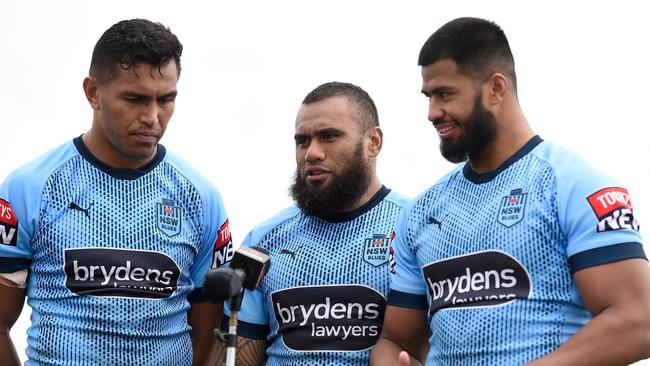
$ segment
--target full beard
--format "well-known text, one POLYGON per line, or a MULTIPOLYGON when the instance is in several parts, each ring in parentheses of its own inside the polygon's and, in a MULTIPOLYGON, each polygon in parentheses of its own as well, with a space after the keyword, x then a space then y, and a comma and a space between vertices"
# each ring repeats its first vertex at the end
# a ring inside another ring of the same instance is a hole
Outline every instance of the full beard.
POLYGON ((497 133, 496 128, 496 120, 493 114, 482 106, 481 101, 481 94, 479 94, 476 99, 474 108, 471 114, 467 118, 464 123, 465 133, 458 137, 457 141, 449 141, 441 140, 440 145, 440 149, 441 153, 445 159, 453 163, 460 163, 466 161, 470 158, 480 155, 496 137, 497 133))
POLYGON ((359 142, 353 154, 345 164, 346 168, 339 173, 331 176, 330 182, 323 185, 313 185, 306 182, 297 168, 294 176, 293 184, 289 188, 290 195, 304 214, 325 218, 342 211, 351 205, 363 196, 369 188, 372 179, 368 161, 363 157, 363 144, 359 142))

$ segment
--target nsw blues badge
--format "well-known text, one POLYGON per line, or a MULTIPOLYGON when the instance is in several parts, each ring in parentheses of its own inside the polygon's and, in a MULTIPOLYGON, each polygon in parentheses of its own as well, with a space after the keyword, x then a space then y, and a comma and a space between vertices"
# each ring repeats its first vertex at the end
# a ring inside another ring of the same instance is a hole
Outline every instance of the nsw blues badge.
POLYGON ((368 238, 364 240, 364 253, 363 259, 368 263, 376 267, 384 264, 389 261, 390 253, 390 239, 387 235, 383 234, 373 234, 372 238, 368 238))
POLYGON ((161 203, 157 203, 157 214, 156 220, 158 229, 168 236, 171 237, 178 235, 181 231, 181 207, 175 205, 175 203, 172 199, 163 198, 161 203))
POLYGON ((497 221, 501 224, 509 228, 520 222, 523 219, 527 201, 527 193, 523 193, 523 189, 519 188, 511 191, 509 195, 502 198, 498 212, 497 221))

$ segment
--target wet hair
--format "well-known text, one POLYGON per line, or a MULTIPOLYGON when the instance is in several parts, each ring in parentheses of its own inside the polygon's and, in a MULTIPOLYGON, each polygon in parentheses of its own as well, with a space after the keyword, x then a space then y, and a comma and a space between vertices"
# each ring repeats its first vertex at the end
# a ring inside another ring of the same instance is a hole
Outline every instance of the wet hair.
POLYGON ((164 25, 144 19, 132 19, 118 22, 105 31, 96 44, 92 56, 89 75, 100 82, 107 82, 113 79, 118 71, 118 67, 124 70, 136 69, 142 63, 151 65, 159 70, 173 60, 176 64, 179 77, 181 69, 180 59, 183 47, 177 37, 164 25))
POLYGON ((304 105, 318 102, 331 97, 342 96, 347 97, 349 101, 353 102, 357 108, 357 116, 364 130, 379 126, 378 113, 374 102, 367 92, 361 88, 351 83, 333 82, 328 82, 317 87, 308 94, 304 99, 302 103, 304 105))
POLYGON ((469 76, 480 82, 484 81, 491 75, 496 72, 502 73, 511 80, 513 90, 516 94, 516 77, 514 59, 506 36, 502 29, 494 22, 478 18, 463 17, 448 22, 431 35, 421 48, 417 65, 424 67, 442 60, 451 60, 456 64, 460 72, 469 76))

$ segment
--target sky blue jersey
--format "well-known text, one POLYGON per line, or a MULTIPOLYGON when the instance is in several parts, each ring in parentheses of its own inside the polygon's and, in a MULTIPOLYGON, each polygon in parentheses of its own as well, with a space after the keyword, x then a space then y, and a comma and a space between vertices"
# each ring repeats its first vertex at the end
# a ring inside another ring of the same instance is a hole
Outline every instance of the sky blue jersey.
POLYGON ((389 283, 389 253, 393 230, 400 212, 406 201, 404 197, 384 187, 366 204, 355 212, 326 219, 305 215, 295 206, 288 208, 251 231, 242 245, 255 245, 266 249, 271 254, 271 266, 258 289, 253 292, 246 291, 241 310, 238 315, 239 323, 238 334, 243 337, 268 340, 269 365, 367 365, 370 351, 381 331, 389 283))
POLYGON ((468 164, 458 167, 422 194, 405 209, 397 229, 394 244, 395 266, 388 303, 395 306, 427 309, 432 335, 427 363, 438 365, 518 365, 552 352, 592 319, 578 293, 572 274, 581 269, 630 258, 645 258, 638 224, 633 215, 632 204, 627 191, 615 182, 593 169, 577 156, 536 136, 496 170, 480 175, 473 173, 468 164))
POLYGON ((190 301, 203 301, 200 291, 207 271, 228 261, 232 247, 226 214, 218 191, 187 164, 160 145, 154 160, 138 170, 110 168, 96 159, 78 137, 13 172, 0 187, 0 273, 8 273, 28 268, 27 298, 32 310, 32 324, 28 331, 27 364, 75 365, 79 364, 190 365, 193 357, 186 314, 190 301))

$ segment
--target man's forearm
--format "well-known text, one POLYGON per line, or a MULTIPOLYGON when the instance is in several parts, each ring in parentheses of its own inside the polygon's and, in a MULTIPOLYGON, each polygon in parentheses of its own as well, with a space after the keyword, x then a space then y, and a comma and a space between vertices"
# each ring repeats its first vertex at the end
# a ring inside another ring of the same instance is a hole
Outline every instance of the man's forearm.
POLYGON ((648 328, 648 321, 635 321, 633 314, 623 314, 614 310, 605 310, 586 325, 555 351, 543 357, 529 363, 528 366, 541 366, 552 365, 557 366, 582 364, 595 366, 602 365, 627 365, 650 356, 650 332, 648 328))

